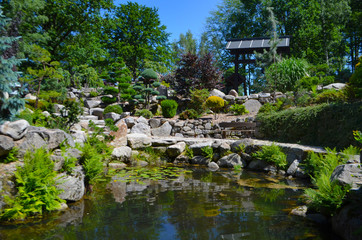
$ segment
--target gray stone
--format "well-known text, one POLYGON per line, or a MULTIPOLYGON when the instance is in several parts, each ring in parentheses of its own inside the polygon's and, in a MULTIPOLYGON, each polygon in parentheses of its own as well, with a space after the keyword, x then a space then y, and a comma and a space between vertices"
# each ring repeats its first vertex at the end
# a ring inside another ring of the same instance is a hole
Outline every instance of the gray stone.
POLYGON ((99 105, 103 102, 100 100, 85 100, 84 102, 84 106, 90 109, 93 108, 97 108, 95 107, 101 106, 99 105))
POLYGON ((72 92, 68 92, 67 95, 68 98, 72 99, 76 99, 77 98, 75 94, 72 92))
POLYGON ((273 166, 264 161, 257 159, 252 161, 251 161, 248 166, 248 169, 260 171, 266 171, 264 172, 275 171, 275 172, 277 171, 276 167, 273 166))
POLYGON ((259 98, 267 98, 271 97, 271 94, 269 93, 260 93, 259 96, 259 98))
POLYGON ((238 92, 236 90, 232 89, 233 90, 230 90, 228 95, 234 96, 235 98, 238 97, 238 92))
POLYGON ((103 112, 104 114, 104 109, 100 108, 91 108, 90 110, 90 114, 98 117, 98 119, 103 119, 103 114, 104 116, 103 112))
POLYGON ((116 132, 111 131, 110 134, 110 135, 114 137, 113 141, 111 143, 112 146, 117 147, 126 146, 127 144, 127 129, 128 131, 127 125, 123 119, 121 119, 115 124, 118 129, 116 132))
POLYGON ((231 151, 236 153, 240 153, 240 147, 245 146, 253 145, 253 140, 249 139, 241 139, 243 140, 239 140, 234 142, 230 145, 231 147, 231 151))
POLYGON ((179 143, 172 145, 168 147, 167 148, 166 152, 168 156, 172 157, 176 157, 180 155, 183 151, 184 152, 186 147, 186 143, 184 142, 179 142, 179 143))
POLYGON ((47 145, 47 143, 39 134, 35 132, 30 132, 32 133, 27 133, 25 137, 22 139, 14 143, 19 148, 19 152, 18 153, 19 157, 23 157, 25 155, 26 151, 40 148, 47 145))
POLYGON ((126 162, 129 162, 131 158, 132 153, 132 149, 130 147, 126 146, 124 146, 120 147, 114 148, 111 155, 112 159, 118 160, 126 162))
POLYGON ((60 149, 58 149, 53 152, 53 153, 50 157, 50 158, 54 163, 54 171, 58 171, 62 169, 65 161, 65 159, 62 155, 61 153, 62 153, 60 149))
POLYGON ((129 112, 124 112, 121 114, 121 118, 125 118, 131 115, 131 113, 129 112))
POLYGON ((259 97, 259 95, 257 94, 251 94, 247 97, 250 99, 258 99, 259 97))
POLYGON ((0 135, 0 156, 2 156, 7 155, 14 146, 14 142, 12 138, 8 137, 9 136, 0 135))
POLYGON ((175 123, 174 127, 180 127, 180 128, 184 126, 185 122, 186 121, 179 121, 175 123))
POLYGON ((194 155, 202 155, 203 153, 202 149, 206 147, 210 147, 212 146, 212 142, 204 142, 200 143, 192 144, 190 147, 191 150, 193 151, 194 155))
POLYGON ((158 128, 151 129, 151 132, 153 136, 163 137, 170 136, 172 128, 172 126, 167 122, 166 122, 158 128))
POLYGON ((85 115, 79 117, 80 120, 85 120, 89 121, 90 120, 94 121, 98 120, 98 116, 94 116, 88 115, 90 116, 83 116, 85 115))
POLYGON ((106 113, 104 116, 104 119, 111 119, 115 122, 117 122, 120 118, 121 120, 121 115, 113 112, 108 112, 110 113, 106 113))
POLYGON ((27 132, 30 125, 27 121, 22 119, 23 120, 19 120, 12 122, 6 121, 4 124, 0 125, 0 133, 4 135, 10 136, 13 140, 18 140, 22 138, 27 132))
POLYGON ((223 99, 230 102, 234 102, 235 100, 235 96, 229 95, 225 95, 223 99))
POLYGON ((307 206, 303 205, 304 206, 299 206, 291 210, 290 214, 293 215, 297 216, 306 217, 307 210, 308 210, 307 206))
POLYGON ((83 196, 85 192, 85 188, 84 181, 85 176, 82 169, 82 165, 74 168, 70 176, 65 173, 59 174, 57 178, 59 179, 56 181, 58 190, 59 189, 64 191, 60 193, 59 197, 62 199, 69 201, 79 201, 83 196))
POLYGON ((25 95, 24 99, 34 100, 35 101, 36 100, 36 96, 33 95, 29 93, 25 95))
POLYGON ((194 157, 190 160, 191 165, 192 164, 207 165, 210 163, 210 159, 206 158, 202 156, 196 156, 194 157))
POLYGON ((217 163, 220 167, 231 168, 238 165, 238 166, 245 167, 246 165, 246 164, 241 158, 238 154, 234 153, 230 154, 221 158, 217 163))
POLYGON ((133 134, 128 134, 127 137, 128 146, 129 146, 133 149, 143 148, 151 146, 152 142, 152 139, 146 135, 144 134, 135 133, 133 134))
POLYGON ((125 118, 124 120, 127 125, 127 126, 130 130, 136 123, 135 118, 133 117, 127 117, 129 118, 125 118))
POLYGON ((218 164, 214 162, 210 162, 208 165, 208 169, 212 171, 215 171, 219 169, 219 168, 218 164))
POLYGON ((154 147, 165 146, 169 146, 177 143, 178 142, 174 139, 167 139, 153 138, 152 141, 152 146, 154 147))
POLYGON ((86 142, 87 138, 87 136, 85 132, 83 131, 73 131, 72 130, 71 135, 73 138, 75 143, 79 143, 82 144, 86 142))
POLYGON ((160 127, 161 123, 161 120, 159 119, 153 118, 148 121, 148 122, 151 128, 154 129, 152 128, 156 128, 160 127))
POLYGON ((151 134, 151 130, 149 125, 142 122, 138 122, 140 123, 137 123, 133 126, 131 130, 131 134, 135 133, 144 134, 150 136, 151 134))
POLYGON ((257 113, 261 107, 262 106, 260 102, 256 100, 252 99, 248 100, 243 104, 245 106, 246 110, 250 111, 248 112, 251 113, 257 113))
POLYGON ((132 166, 137 166, 144 167, 148 165, 149 165, 149 163, 145 161, 141 160, 136 161, 132 162, 132 166))
POLYGON ((219 152, 221 155, 225 155, 227 152, 231 150, 231 148, 229 144, 225 142, 222 142, 220 146, 218 148, 219 152))
POLYGON ((331 176, 330 180, 333 181, 337 181, 342 185, 349 185, 353 188, 351 189, 356 189, 362 186, 362 168, 360 164, 343 164, 345 165, 340 165, 335 168, 331 176))
POLYGON ((240 154, 241 159, 248 163, 252 161, 252 158, 249 154, 242 152, 240 154))
POLYGON ((299 162, 298 160, 294 160, 290 165, 287 171, 287 174, 290 175, 294 175, 298 167, 299 163, 299 162))
POLYGON ((221 98, 224 98, 225 94, 219 90, 215 89, 214 89, 210 92, 209 96, 217 96, 221 98))
POLYGON ((346 84, 344 83, 334 83, 330 84, 326 86, 323 87, 323 89, 331 89, 340 90, 346 87, 346 84))
POLYGON ((123 169, 127 167, 128 166, 124 163, 109 163, 108 166, 109 168, 116 169, 123 169))
POLYGON ((65 152, 64 156, 67 157, 72 157, 78 159, 76 160, 80 160, 80 159, 82 156, 82 151, 79 150, 75 148, 68 148, 65 152))
POLYGON ((176 133, 175 136, 176 137, 178 137, 183 138, 184 136, 184 135, 180 133, 176 133))
POLYGON ((42 114, 46 117, 48 117, 52 115, 47 111, 43 111, 42 114))
POLYGON ((137 123, 143 123, 147 125, 148 125, 148 120, 142 116, 137 119, 137 123))
POLYGON ((61 104, 54 104, 54 111, 57 113, 61 113, 61 111, 65 106, 61 104))
POLYGON ((205 130, 211 130, 212 128, 212 127, 211 123, 206 123, 204 127, 205 127, 205 130))

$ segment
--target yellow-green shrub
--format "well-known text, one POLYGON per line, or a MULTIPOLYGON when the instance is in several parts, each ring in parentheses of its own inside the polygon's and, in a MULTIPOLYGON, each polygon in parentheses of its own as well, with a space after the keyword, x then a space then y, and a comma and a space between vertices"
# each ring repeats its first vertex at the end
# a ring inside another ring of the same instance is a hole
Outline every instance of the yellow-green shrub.
POLYGON ((215 96, 210 96, 206 101, 206 106, 214 111, 217 111, 223 107, 224 107, 225 102, 224 101, 222 98, 215 96))

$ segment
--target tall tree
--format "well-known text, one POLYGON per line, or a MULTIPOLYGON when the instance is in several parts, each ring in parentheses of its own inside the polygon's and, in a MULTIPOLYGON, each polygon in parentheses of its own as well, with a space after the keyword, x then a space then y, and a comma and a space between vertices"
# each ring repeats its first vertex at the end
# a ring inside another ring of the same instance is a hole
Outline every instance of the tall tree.
POLYGON ((138 3, 129 2, 126 4, 122 4, 115 9, 113 18, 110 21, 110 25, 106 32, 109 42, 110 53, 113 58, 118 57, 122 58, 131 72, 133 79, 137 78, 144 67, 145 60, 150 60, 156 62, 167 64, 169 54, 168 41, 169 34, 166 31, 166 27, 161 24, 158 13, 156 8, 150 8, 143 5, 139 5, 138 3))

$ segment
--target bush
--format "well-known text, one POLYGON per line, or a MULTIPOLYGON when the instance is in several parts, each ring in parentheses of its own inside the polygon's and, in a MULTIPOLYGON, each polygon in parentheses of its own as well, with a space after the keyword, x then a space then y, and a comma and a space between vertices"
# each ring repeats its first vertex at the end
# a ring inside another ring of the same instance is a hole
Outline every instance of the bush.
POLYGON ((285 169, 287 165, 286 156, 286 154, 282 152, 281 148, 278 146, 274 144, 273 144, 269 146, 262 146, 261 150, 253 154, 253 157, 257 158, 257 159, 265 161, 273 164, 277 167, 281 169, 285 169))
POLYGON ((186 110, 179 114, 179 118, 183 120, 190 119, 196 119, 200 117, 198 116, 200 116, 196 110, 192 109, 187 109, 189 110, 186 110))
POLYGON ((205 103, 209 95, 209 91, 207 89, 203 89, 199 90, 200 89, 196 89, 194 90, 190 90, 191 100, 190 105, 189 103, 189 108, 194 110, 199 114, 201 114, 205 112, 206 110, 205 103))
POLYGON ((94 91, 91 91, 89 95, 91 97, 95 97, 99 96, 98 92, 94 91))
POLYGON ((354 130, 362 131, 361 121, 362 117, 362 102, 357 102, 348 104, 323 104, 315 106, 283 110, 279 112, 261 113, 257 115, 257 119, 260 123, 259 129, 266 139, 278 141, 330 147, 344 148, 356 144, 352 134, 354 130))
POLYGON ((118 88, 109 86, 107 88, 106 86, 103 90, 103 94, 106 95, 108 95, 117 96, 117 95, 119 92, 118 88))
POLYGON ((242 115, 250 112, 248 110, 247 111, 244 105, 240 104, 233 104, 232 106, 231 104, 230 111, 231 111, 235 114, 233 115, 242 115))
MULTIPOLYGON (((38 103, 38 109, 42 110, 43 111, 47 111, 48 109, 52 107, 50 103, 44 100, 40 100, 39 98, 38 103)), ((27 104, 33 109, 35 109, 36 100, 34 100, 26 99, 25 102, 27 104)))
POLYGON ((204 157, 205 157, 211 160, 213 159, 213 148, 210 146, 206 146, 201 149, 204 157))
POLYGON ((121 106, 119 105, 108 105, 104 110, 104 114, 112 112, 119 114, 122 114, 123 112, 123 110, 121 106))
POLYGON ((45 149, 41 148, 32 152, 28 151, 24 157, 24 167, 18 167, 15 173, 18 194, 14 200, 9 200, 10 208, 5 209, 1 216, 2 219, 6 220, 25 219, 26 217, 33 216, 37 214, 41 214, 46 211, 50 211, 59 209, 63 201, 58 196, 60 192, 55 186, 55 182, 56 172, 53 170, 54 164, 50 158, 50 154, 45 149))
POLYGON ((332 89, 327 89, 329 90, 325 90, 317 95, 313 101, 315 103, 322 103, 339 102, 346 102, 347 98, 344 91, 342 90, 336 91, 338 90, 332 89))
POLYGON ((172 100, 163 100, 161 103, 162 112, 163 116, 167 118, 171 118, 175 116, 176 114, 177 109, 178 105, 176 101, 172 100))
POLYGON ((117 102, 117 97, 114 97, 102 96, 101 99, 105 104, 112 104, 116 102, 117 102))
POLYGON ((137 116, 142 116, 148 119, 152 118, 153 116, 152 112, 150 110, 144 109, 139 109, 141 110, 137 110, 134 115, 137 116))

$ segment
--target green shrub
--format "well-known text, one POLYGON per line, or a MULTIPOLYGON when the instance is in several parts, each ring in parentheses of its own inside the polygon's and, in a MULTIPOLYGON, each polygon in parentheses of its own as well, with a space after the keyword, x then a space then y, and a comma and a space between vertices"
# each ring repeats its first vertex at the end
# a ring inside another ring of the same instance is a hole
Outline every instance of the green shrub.
POLYGON ((163 100, 161 103, 162 112, 163 116, 167 118, 171 118, 175 116, 176 114, 177 109, 178 105, 176 101, 172 100, 163 100))
POLYGON ((221 109, 224 107, 225 103, 223 99, 219 97, 215 96, 210 96, 206 101, 205 105, 213 111, 214 111, 215 117, 216 119, 216 113, 221 109))
POLYGON ((50 154, 45 149, 41 148, 32 152, 28 151, 24 157, 24 167, 18 167, 15 173, 17 189, 18 189, 18 194, 14 200, 9 200, 10 207, 4 210, 1 215, 1 219, 8 220, 24 219, 31 216, 40 215, 45 212, 59 209, 63 201, 58 196, 60 192, 55 186, 56 172, 53 170, 54 164, 50 158, 50 154))
MULTIPOLYGON (((39 98, 38 103, 38 109, 42 110, 43 111, 47 111, 50 107, 51 109, 51 104, 48 102, 44 100, 40 100, 39 98)), ((25 103, 32 107, 33 110, 35 108, 36 100, 25 99, 25 103)))
POLYGON ((242 104, 234 104, 230 106, 230 112, 231 110, 234 114, 235 115, 242 115, 250 112, 248 110, 247 111, 244 105, 242 104))
POLYGON ((117 102, 117 97, 114 97, 102 96, 101 99, 105 104, 112 104, 116 102, 117 102))
POLYGON ((201 149, 203 153, 203 157, 204 156, 209 159, 212 160, 213 158, 213 148, 210 146, 206 146, 201 149))
POLYGON ((94 91, 91 91, 89 95, 91 97, 95 97, 99 96, 98 92, 94 91))
POLYGON ((344 91, 342 90, 336 91, 338 90, 332 89, 327 89, 329 90, 325 90, 317 95, 313 101, 313 102, 318 103, 322 103, 339 102, 346 102, 347 98, 344 91))
POLYGON ((115 123, 113 119, 107 118, 109 119, 105 119, 105 126, 109 127, 111 131, 115 132, 118 131, 118 127, 114 125, 116 124, 115 123))
POLYGON ((122 114, 123 112, 123 110, 121 106, 119 105, 108 105, 104 110, 104 114, 112 112, 119 114, 122 114))
POLYGON ((49 102, 51 102, 55 103, 65 99, 64 98, 65 96, 62 97, 62 93, 60 92, 55 91, 51 90, 52 91, 41 91, 39 95, 39 98, 49 102))
POLYGON ((141 110, 137 110, 134 115, 137 116, 142 116, 148 119, 152 118, 153 116, 152 112, 150 110, 144 109, 139 109, 141 110))
POLYGON ((185 154, 188 158, 192 159, 194 156, 193 150, 191 148, 190 149, 188 145, 186 145, 185 150, 185 154))
POLYGON ((77 159, 74 157, 64 157, 65 161, 64 159, 64 165, 63 163, 62 170, 63 172, 67 172, 69 175, 75 167, 77 162, 77 159))
POLYGON ((117 95, 119 92, 118 88, 109 86, 108 86, 103 89, 103 93, 104 95, 108 95, 117 96, 117 95))
POLYGON ((262 146, 261 150, 260 150, 255 153, 253 153, 253 157, 257 158, 257 159, 265 161, 275 165, 277 167, 281 169, 285 169, 287 165, 286 156, 285 152, 284 154, 280 147, 274 144, 273 144, 269 146, 262 146))
POLYGON ((179 118, 183 120, 190 119, 196 119, 200 117, 200 116, 196 110, 192 109, 187 109, 189 110, 186 110, 179 114, 179 118))
POLYGON ((209 91, 207 89, 203 89, 199 90, 200 89, 196 89, 194 90, 190 90, 190 94, 191 100, 189 106, 189 108, 196 111, 199 115, 205 112, 206 110, 206 108, 205 103, 209 95, 209 91))
POLYGON ((359 56, 359 61, 356 65, 355 71, 349 80, 349 86, 348 86, 350 93, 350 98, 353 99, 361 99, 362 97, 362 55, 360 58, 359 56))

